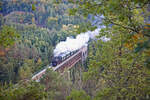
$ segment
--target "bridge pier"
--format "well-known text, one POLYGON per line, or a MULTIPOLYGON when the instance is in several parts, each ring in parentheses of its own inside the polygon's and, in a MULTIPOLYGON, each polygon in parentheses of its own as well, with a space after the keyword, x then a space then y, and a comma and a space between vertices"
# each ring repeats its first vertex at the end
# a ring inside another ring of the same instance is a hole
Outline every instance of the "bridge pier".
POLYGON ((79 62, 76 64, 75 64, 73 68, 69 69, 70 71, 69 70, 70 74, 70 82, 71 80, 73 84, 79 84, 76 86, 80 86, 81 87, 76 87, 80 89, 82 86, 81 82, 82 84, 82 70, 84 70, 84 67, 82 65, 82 61, 81 61, 79 62))
POLYGON ((74 84, 75 84, 77 79, 78 82, 82 80, 82 70, 85 68, 82 66, 82 62, 80 59, 80 61, 76 63, 73 67, 69 69, 65 69, 63 75, 63 76, 65 79, 70 81, 74 84))

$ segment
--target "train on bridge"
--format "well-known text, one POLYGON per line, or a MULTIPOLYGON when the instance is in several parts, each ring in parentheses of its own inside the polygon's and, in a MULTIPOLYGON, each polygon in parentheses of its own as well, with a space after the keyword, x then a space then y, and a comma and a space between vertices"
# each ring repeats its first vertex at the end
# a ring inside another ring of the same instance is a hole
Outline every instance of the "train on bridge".
POLYGON ((55 56, 52 58, 52 62, 49 67, 46 68, 39 72, 35 75, 32 77, 32 81, 33 80, 39 81, 40 79, 45 73, 47 69, 47 68, 51 68, 54 70, 52 71, 57 71, 61 73, 63 73, 65 68, 69 69, 74 66, 77 62, 81 61, 84 62, 86 60, 87 56, 87 51, 88 53, 87 48, 87 46, 86 45, 77 50, 71 51, 73 52, 68 52, 62 53, 57 56, 55 56))

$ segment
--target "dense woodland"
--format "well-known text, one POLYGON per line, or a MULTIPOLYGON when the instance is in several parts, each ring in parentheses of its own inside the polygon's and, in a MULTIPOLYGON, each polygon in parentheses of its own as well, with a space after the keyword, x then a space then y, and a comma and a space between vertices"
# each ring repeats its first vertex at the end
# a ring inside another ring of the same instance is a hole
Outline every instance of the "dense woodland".
POLYGON ((12 81, 13 83, 16 82, 21 79, 30 78, 33 74, 46 66, 50 64, 52 56, 53 56, 53 50, 56 45, 59 41, 65 40, 66 37, 71 35, 75 35, 73 32, 79 23, 80 22, 84 22, 82 18, 78 16, 68 16, 67 11, 66 9, 73 6, 73 4, 68 4, 62 3, 64 4, 55 5, 50 1, 42 1, 33 2, 32 0, 26 1, 8 1, 4 0, 3 2, 2 0, 1 14, 3 15, 1 21, 1 32, 4 36, 1 37, 2 50, 1 53, 1 73, 0 78, 2 82, 7 82, 12 81), (8 37, 9 39, 11 45, 12 43, 11 47, 8 43, 3 43, 4 41, 8 42, 7 39, 8 37), (13 33, 12 39, 9 35, 10 32, 13 33), (5 37, 6 33, 8 33, 7 37, 5 37), (5 50, 5 49, 9 49, 10 50, 5 50))
POLYGON ((150 100, 150 0, 1 0, 0 3, 0 100, 150 100), (75 80, 66 78, 68 73, 65 73, 63 77, 57 72, 52 71, 51 69, 47 70, 45 75, 42 78, 40 82, 31 81, 31 77, 40 70, 50 65, 53 54, 53 51, 57 43, 66 39, 67 36, 75 36, 79 33, 95 29, 101 25, 105 25, 100 31, 99 36, 96 37, 97 39, 89 41, 88 52, 88 57, 86 62, 83 66, 80 62, 76 66, 75 80), (110 38, 110 41, 105 42, 100 39, 98 39, 103 36, 110 38))

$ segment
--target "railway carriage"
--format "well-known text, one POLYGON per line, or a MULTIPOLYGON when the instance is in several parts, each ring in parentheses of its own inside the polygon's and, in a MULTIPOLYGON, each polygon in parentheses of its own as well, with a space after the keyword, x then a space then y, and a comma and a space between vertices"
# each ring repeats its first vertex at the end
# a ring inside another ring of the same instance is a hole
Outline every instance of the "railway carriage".
POLYGON ((56 66, 67 59, 68 58, 76 53, 78 50, 77 50, 70 52, 66 52, 62 53, 57 56, 54 56, 52 59, 52 66, 55 67, 56 66))

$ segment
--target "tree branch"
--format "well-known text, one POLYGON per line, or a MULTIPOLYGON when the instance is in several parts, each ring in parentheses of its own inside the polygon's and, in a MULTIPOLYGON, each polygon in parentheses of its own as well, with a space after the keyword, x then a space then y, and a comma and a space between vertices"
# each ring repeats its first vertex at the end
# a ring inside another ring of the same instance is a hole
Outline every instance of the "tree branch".
POLYGON ((124 26, 120 24, 116 23, 111 20, 107 18, 103 19, 113 24, 121 27, 125 29, 128 29, 134 32, 139 33, 137 32, 140 32, 135 29, 127 26, 124 26))

